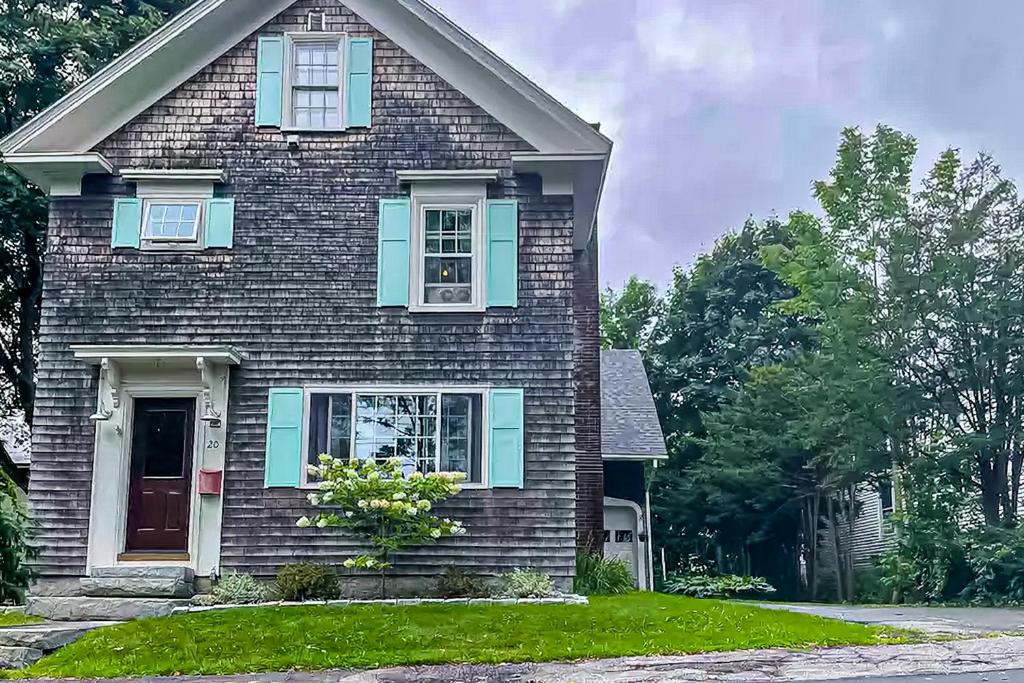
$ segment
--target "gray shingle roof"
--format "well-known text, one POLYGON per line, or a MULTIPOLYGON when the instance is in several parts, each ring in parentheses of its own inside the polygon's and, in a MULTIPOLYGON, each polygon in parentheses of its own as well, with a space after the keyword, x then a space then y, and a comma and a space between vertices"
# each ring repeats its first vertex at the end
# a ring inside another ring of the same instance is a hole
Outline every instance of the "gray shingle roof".
POLYGON ((608 350, 601 353, 602 429, 602 444, 605 457, 622 456, 661 458, 667 455, 666 446, 645 367, 640 352, 627 350, 608 350))

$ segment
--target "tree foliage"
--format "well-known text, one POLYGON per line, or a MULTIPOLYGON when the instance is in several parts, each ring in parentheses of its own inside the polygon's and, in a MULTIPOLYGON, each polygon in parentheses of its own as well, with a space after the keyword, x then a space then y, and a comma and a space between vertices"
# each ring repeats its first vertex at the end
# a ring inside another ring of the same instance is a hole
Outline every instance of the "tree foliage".
POLYGON ((653 488, 658 539, 677 565, 710 562, 718 571, 768 575, 787 592, 798 572, 809 595, 815 596, 821 567, 833 568, 835 596, 845 600, 854 597, 852 538, 863 492, 892 477, 899 491, 894 550, 885 556, 885 578, 895 597, 935 598, 1023 589, 1024 575, 1013 581, 1018 547, 1020 481, 1024 462, 1024 213, 1015 189, 988 154, 965 164, 954 149, 943 153, 916 193, 911 188, 917 141, 898 131, 881 125, 869 134, 851 128, 843 132, 831 176, 813 186, 822 211, 816 215, 794 212, 785 222, 753 223, 724 238, 690 270, 677 270, 672 286, 659 303, 632 282, 628 293, 606 295, 614 339, 624 330, 647 329, 647 311, 658 311, 657 322, 644 341, 655 395, 672 455, 653 488))
MULTIPOLYGON (((0 0, 0 138, 6 137, 141 38, 163 23, 169 16, 188 5, 190 0, 0 0)), ((36 346, 40 322, 43 264, 46 247, 47 202, 42 192, 6 167, 0 165, 0 414, 17 409, 31 425, 34 412, 36 346)), ((8 471, 11 463, 0 453, 8 471)))

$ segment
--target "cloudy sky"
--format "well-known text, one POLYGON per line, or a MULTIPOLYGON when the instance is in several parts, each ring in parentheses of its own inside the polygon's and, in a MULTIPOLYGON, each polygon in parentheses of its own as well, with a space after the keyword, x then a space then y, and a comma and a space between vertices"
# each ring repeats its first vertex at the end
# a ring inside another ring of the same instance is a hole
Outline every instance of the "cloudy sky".
POLYGON ((992 152, 1011 177, 1024 176, 1024 40, 1024 0, 433 0, 440 9, 589 121, 599 121, 616 145, 602 216, 602 279, 617 286, 633 273, 665 284, 674 265, 686 265, 722 235, 749 218, 814 208, 810 183, 827 175, 842 126, 887 123, 915 135, 921 143, 919 166, 924 167, 947 145, 971 155, 982 149, 992 152))

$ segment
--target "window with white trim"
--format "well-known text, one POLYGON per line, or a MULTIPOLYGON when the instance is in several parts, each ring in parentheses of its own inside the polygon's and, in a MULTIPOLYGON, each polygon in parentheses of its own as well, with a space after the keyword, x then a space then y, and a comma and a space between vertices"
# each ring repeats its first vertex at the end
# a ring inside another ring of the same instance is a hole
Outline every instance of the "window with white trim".
POLYGON ((482 185, 471 187, 471 194, 433 194, 414 187, 413 238, 412 242, 413 260, 410 303, 413 311, 478 311, 483 309, 484 291, 483 207, 485 199, 485 190, 482 185))
POLYGON ((893 514, 895 509, 893 486, 891 481, 885 480, 880 483, 878 488, 879 492, 881 513, 883 517, 887 517, 893 514))
POLYGON ((174 242, 199 243, 203 201, 198 199, 192 200, 162 199, 149 199, 145 201, 142 234, 142 240, 152 242, 174 242))
POLYGON ((300 130, 319 131, 339 130, 344 127, 342 87, 343 36, 334 34, 310 33, 306 34, 288 34, 287 39, 288 66, 285 83, 285 127, 300 130))
POLYGON ((427 391, 379 392, 368 391, 346 392, 316 391, 310 392, 307 452, 307 464, 317 465, 320 454, 327 454, 339 459, 375 459, 379 461, 396 458, 401 460, 406 473, 465 472, 469 484, 484 484, 483 392, 432 390, 427 391))

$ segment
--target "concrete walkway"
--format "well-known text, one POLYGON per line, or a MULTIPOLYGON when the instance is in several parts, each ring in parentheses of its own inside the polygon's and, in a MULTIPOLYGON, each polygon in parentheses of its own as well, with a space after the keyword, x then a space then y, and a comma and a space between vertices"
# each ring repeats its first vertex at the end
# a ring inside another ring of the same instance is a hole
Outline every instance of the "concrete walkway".
POLYGON ((1002 608, 883 607, 800 604, 760 604, 763 608, 784 610, 852 622, 908 628, 933 633, 964 635, 978 635, 996 633, 1024 633, 1024 609, 1002 608))
POLYGON ((884 678, 894 676, 956 674, 1024 670, 1024 638, 1003 637, 916 645, 840 648, 803 652, 768 650, 671 657, 649 657, 594 661, 569 664, 486 666, 447 666, 392 669, 373 672, 336 672, 251 675, 213 678, 135 679, 134 683, 156 683, 162 681, 181 683, 683 683, 734 682, 772 683, 786 681, 828 681, 849 678, 884 678))

